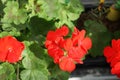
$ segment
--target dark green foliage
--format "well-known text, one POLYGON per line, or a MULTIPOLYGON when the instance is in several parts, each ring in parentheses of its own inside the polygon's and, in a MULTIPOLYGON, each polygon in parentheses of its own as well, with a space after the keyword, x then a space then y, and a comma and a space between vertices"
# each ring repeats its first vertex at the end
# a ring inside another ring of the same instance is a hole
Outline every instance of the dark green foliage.
POLYGON ((89 37, 91 37, 92 41, 92 48, 90 50, 90 55, 95 56, 93 57, 98 56, 102 56, 103 54, 103 50, 105 46, 109 45, 109 44, 111 41, 112 37, 112 33, 108 31, 106 27, 101 23, 96 21, 88 20, 87 20, 84 25, 85 25, 85 30, 86 28, 89 37))

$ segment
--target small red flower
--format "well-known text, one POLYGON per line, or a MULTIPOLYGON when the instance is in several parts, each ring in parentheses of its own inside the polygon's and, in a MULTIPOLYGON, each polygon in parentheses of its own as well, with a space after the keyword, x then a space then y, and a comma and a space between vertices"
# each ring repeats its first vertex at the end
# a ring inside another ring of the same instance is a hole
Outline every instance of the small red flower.
POLYGON ((24 48, 24 44, 15 39, 14 37, 10 36, 5 36, 7 37, 0 38, 0 48, 1 46, 0 51, 0 61, 5 62, 6 61, 10 63, 14 63, 20 60, 21 59, 21 55, 24 48))
POLYGON ((62 57, 59 64, 60 69, 64 71, 71 72, 76 68, 76 66, 72 58, 66 57, 62 57))
POLYGON ((109 46, 105 47, 103 53, 104 51, 104 55, 106 58, 108 63, 110 63, 111 69, 111 73, 117 75, 119 78, 120 76, 120 39, 117 40, 113 39, 112 42, 112 46, 109 46))
POLYGON ((111 72, 113 74, 120 74, 120 62, 116 63, 118 64, 115 64, 114 68, 113 66, 111 72))

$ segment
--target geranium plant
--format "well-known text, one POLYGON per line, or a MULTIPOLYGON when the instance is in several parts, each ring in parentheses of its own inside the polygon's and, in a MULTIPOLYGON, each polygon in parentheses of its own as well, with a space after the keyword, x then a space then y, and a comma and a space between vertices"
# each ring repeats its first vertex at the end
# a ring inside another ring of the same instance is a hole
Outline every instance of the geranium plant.
MULTIPOLYGON (((83 60, 84 60, 86 55, 89 53, 94 53, 91 55, 97 56, 103 52, 104 49, 104 53, 104 54, 107 59, 108 62, 111 63, 112 67, 112 72, 113 74, 117 74, 119 77, 120 73, 116 70, 120 70, 117 68, 119 65, 118 57, 115 63, 111 62, 111 58, 116 59, 116 57, 112 58, 108 51, 108 46, 107 48, 103 49, 108 44, 111 39, 111 33, 108 32, 104 25, 95 21, 87 20, 84 24, 84 28, 83 28, 79 30, 76 26, 76 21, 84 10, 84 6, 82 4, 80 0, 0 0, 0 80, 68 80, 70 73, 76 69, 76 64, 84 64, 83 60), (102 44, 102 46, 101 46, 97 44, 98 42, 102 44), (103 39, 106 38, 106 41, 103 39), (95 51, 98 50, 99 52, 95 51), (95 46, 98 45, 98 47, 95 46), (105 34, 104 36, 102 35, 105 34)), ((114 44, 118 44, 116 43, 120 41, 113 40, 113 44, 115 48, 116 48, 114 44)), ((111 51, 117 50, 110 47, 109 47, 111 51)), ((104 3, 104 0, 100 0, 102 4, 104 3)), ((99 11, 102 9, 100 5, 99 7, 99 11)))

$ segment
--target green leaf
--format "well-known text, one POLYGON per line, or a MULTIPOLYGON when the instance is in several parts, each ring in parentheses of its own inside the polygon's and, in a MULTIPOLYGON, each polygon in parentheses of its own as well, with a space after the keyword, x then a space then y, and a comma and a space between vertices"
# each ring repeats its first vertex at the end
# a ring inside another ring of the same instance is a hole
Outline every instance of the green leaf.
POLYGON ((84 7, 83 6, 79 0, 43 0, 34 2, 34 0, 29 0, 27 5, 26 6, 27 10, 31 11, 30 12, 30 17, 37 16, 40 18, 43 18, 47 20, 54 20, 56 25, 56 27, 60 27, 65 24, 69 26, 71 28, 73 28, 74 25, 72 21, 74 21, 79 18, 80 14, 84 11, 84 7))
MULTIPOLYGON (((28 56, 26 53, 26 55, 22 61, 23 67, 26 69, 22 71, 21 74, 21 79, 23 80, 27 80, 25 79, 30 80, 47 80, 47 78, 49 74, 47 68, 47 66, 42 59, 41 61, 40 59, 36 57, 32 54, 29 53, 28 56)), ((30 52, 29 50, 28 52, 30 52)))
POLYGON ((120 37, 120 30, 114 32, 114 37, 115 39, 119 39, 120 37))
POLYGON ((114 5, 116 9, 120 11, 120 0, 117 0, 115 4, 114 5))
POLYGON ((110 42, 112 38, 112 33, 111 33, 107 30, 106 26, 105 26, 101 23, 96 21, 90 20, 86 20, 88 21, 84 21, 86 22, 84 23, 86 31, 87 31, 88 35, 92 40, 92 48, 90 50, 90 55, 95 56, 93 57, 98 56, 102 56, 103 54, 103 50, 105 46, 109 45, 110 42))
POLYGON ((47 76, 44 74, 42 73, 44 72, 42 72, 37 69, 30 69, 32 70, 29 69, 27 70, 23 70, 20 75, 21 75, 21 79, 24 80, 48 80, 47 76))
POLYGON ((31 32, 33 35, 37 35, 41 34, 42 35, 46 35, 49 30, 54 29, 53 25, 54 27, 54 22, 52 21, 48 21, 42 18, 35 17, 31 18, 31 19, 29 28, 31 32))
MULTIPOLYGON (((2 3, 4 3, 0 0, 0 21, 3 16, 2 15, 3 12, 4 6, 2 3)), ((1 21, 0 23, 1 25, 1 21)))
POLYGON ((35 42, 30 42, 26 41, 24 42, 26 46, 25 52, 24 50, 23 57, 24 57, 22 61, 22 64, 25 69, 20 73, 20 76, 22 80, 48 80, 48 75, 49 75, 46 63, 45 62, 34 55, 34 51, 33 53, 29 47, 33 45, 32 44, 35 42))
POLYGON ((25 5, 27 6, 25 6, 28 12, 29 12, 29 16, 30 18, 34 16, 38 16, 39 18, 43 18, 48 20, 48 17, 46 13, 45 7, 46 7, 45 3, 47 3, 43 0, 38 0, 36 1, 32 0, 28 0, 28 4, 25 5))
POLYGON ((15 71, 13 65, 6 62, 4 64, 3 62, 0 66, 0 79, 5 80, 15 80, 13 76, 15 73, 15 71))
POLYGON ((99 22, 92 20, 86 20, 84 24, 84 25, 89 32, 92 31, 96 33, 104 32, 108 31, 107 30, 106 26, 99 22))
POLYGON ((43 5, 41 6, 46 14, 47 16, 48 14, 48 17, 50 20, 55 18, 59 15, 57 13, 59 6, 58 0, 43 0, 45 1, 43 5), (56 7, 56 5, 57 5, 57 6, 56 7))
MULTIPOLYGON (((36 69, 37 69, 43 72, 43 74, 47 75, 45 76, 49 75, 47 68, 47 65, 44 60, 42 60, 36 57, 31 53, 27 54, 26 55, 22 61, 23 67, 26 69, 31 69, 29 70, 36 69)), ((26 51, 29 52, 31 51, 26 51)))
MULTIPOLYGON (((42 60, 38 58, 34 55, 34 51, 32 51, 30 47, 31 45, 32 47, 35 42, 31 41, 32 42, 26 41, 24 41, 25 46, 26 46, 24 51, 22 55, 24 57, 22 61, 22 63, 24 67, 24 68, 29 69, 41 68, 39 69, 44 68, 46 68, 47 67, 43 60, 42 60)), ((35 47, 36 46, 34 46, 34 47, 35 47)))
POLYGON ((0 37, 6 36, 9 35, 16 36, 20 36, 20 31, 19 31, 15 28, 11 26, 13 25, 5 24, 2 26, 3 31, 1 32, 0 33, 0 37))
POLYGON ((4 23, 2 24, 7 24, 5 23, 9 24, 7 23, 13 23, 17 25, 21 23, 23 24, 23 22, 24 24, 27 19, 27 15, 25 11, 25 9, 21 9, 20 10, 19 5, 17 1, 7 1, 6 6, 4 9, 4 13, 5 13, 1 21, 4 23))
POLYGON ((51 67, 50 72, 51 70, 51 75, 49 76, 49 80, 68 80, 68 79, 70 75, 70 73, 60 70, 60 69, 57 65, 53 65, 55 66, 51 67))
POLYGON ((1 19, 2 29, 3 30, 0 34, 1 37, 4 36, 10 35, 15 36, 20 36, 20 31, 25 29, 26 28, 26 24, 23 25, 23 22, 24 24, 27 18, 27 16, 24 9, 22 8, 23 9, 19 9, 19 5, 17 1, 6 1, 6 3, 4 9, 3 9, 5 14, 1 17, 4 17, 1 19), (19 24, 21 25, 18 25, 19 24))
POLYGON ((74 20, 78 19, 80 15, 84 10, 84 8, 80 0, 69 0, 71 1, 67 4, 70 5, 68 9, 70 10, 67 12, 67 14, 70 20, 74 21, 74 20))
POLYGON ((32 44, 29 48, 30 48, 30 49, 34 54, 37 58, 41 59, 44 63, 44 65, 45 63, 47 67, 52 61, 53 63, 53 60, 48 54, 47 50, 44 48, 39 46, 41 45, 37 43, 32 44))
POLYGON ((24 68, 29 69, 30 69, 41 68, 39 69, 45 68, 45 65, 42 60, 38 59, 38 58, 31 54, 27 55, 22 61, 22 65, 23 63, 24 68))
POLYGON ((68 25, 69 28, 73 29, 74 25, 72 21, 74 21, 79 18, 80 14, 84 11, 84 7, 83 6, 79 0, 69 0, 66 4, 66 1, 64 0, 60 1, 62 0, 59 0, 59 4, 58 7, 59 5, 57 12, 58 16, 57 14, 57 19, 60 21, 56 22, 59 24, 55 25, 59 27, 65 24, 68 25))
MULTIPOLYGON (((22 64, 26 71, 27 70, 36 70, 41 71, 41 73, 45 75, 47 77, 49 75, 47 67, 47 65, 44 60, 39 59, 39 58, 34 55, 34 51, 33 53, 29 47, 32 46, 33 42, 26 42, 28 41, 24 42, 26 46, 26 48, 24 52, 23 53, 23 57, 24 57, 22 61, 22 64)), ((35 47, 35 46, 34 45, 34 47, 35 47)))

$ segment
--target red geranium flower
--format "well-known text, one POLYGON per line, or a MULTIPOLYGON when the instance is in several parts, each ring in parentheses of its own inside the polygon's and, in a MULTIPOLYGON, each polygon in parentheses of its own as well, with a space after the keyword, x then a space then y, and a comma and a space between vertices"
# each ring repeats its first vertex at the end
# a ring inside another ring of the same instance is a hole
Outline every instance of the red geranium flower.
POLYGON ((47 37, 45 43, 45 47, 47 48, 48 52, 49 55, 54 59, 54 63, 55 63, 59 64, 60 68, 65 71, 72 72, 75 68, 75 63, 79 63, 82 64, 83 62, 82 63, 82 59, 86 54, 88 49, 89 50, 91 48, 92 44, 92 42, 90 38, 89 37, 85 37, 85 30, 81 30, 80 32, 77 28, 75 28, 71 38, 65 38, 65 35, 66 37, 69 31, 70 30, 66 27, 68 26, 62 26, 62 27, 54 31, 49 31, 47 35, 47 37))
POLYGON ((0 38, 0 48, 1 46, 0 51, 0 61, 5 62, 6 61, 10 63, 14 63, 20 60, 21 58, 21 54, 24 48, 24 44, 15 39, 14 37, 10 36, 5 36, 7 37, 0 38))
POLYGON ((114 40, 113 38, 112 42, 112 46, 109 46, 105 47, 103 53, 104 51, 104 55, 107 59, 107 62, 110 62, 110 64, 113 59, 116 60, 114 58, 118 59, 117 58, 118 55, 119 57, 120 53, 120 40, 118 39, 119 40, 114 40))
POLYGON ((113 39, 112 42, 112 46, 109 46, 105 47, 103 53, 104 51, 104 56, 106 57, 107 61, 108 62, 109 62, 112 69, 111 68, 111 73, 114 74, 116 74, 119 78, 120 76, 120 39, 117 40, 113 39))

